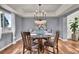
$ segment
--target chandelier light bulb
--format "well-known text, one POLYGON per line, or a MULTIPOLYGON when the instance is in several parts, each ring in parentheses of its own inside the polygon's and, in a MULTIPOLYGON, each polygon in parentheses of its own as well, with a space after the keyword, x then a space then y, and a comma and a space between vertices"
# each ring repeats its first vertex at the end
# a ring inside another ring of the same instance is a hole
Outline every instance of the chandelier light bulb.
POLYGON ((46 19, 46 12, 43 10, 42 9, 41 5, 42 6, 40 3, 38 6, 38 8, 39 9, 35 10, 34 17, 36 20, 42 19, 46 19))

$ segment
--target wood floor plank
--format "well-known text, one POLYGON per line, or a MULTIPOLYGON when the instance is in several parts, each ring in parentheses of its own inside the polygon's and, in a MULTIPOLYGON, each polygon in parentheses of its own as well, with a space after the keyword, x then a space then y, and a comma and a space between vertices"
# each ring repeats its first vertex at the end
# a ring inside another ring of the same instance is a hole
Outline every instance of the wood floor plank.
MULTIPOLYGON (((75 41, 71 40, 65 41, 59 40, 58 46, 59 52, 59 54, 79 54, 79 41, 75 41)), ((0 54, 15 54, 21 51, 22 53, 22 40, 19 41, 15 44, 10 46, 4 50, 0 52, 0 54)))

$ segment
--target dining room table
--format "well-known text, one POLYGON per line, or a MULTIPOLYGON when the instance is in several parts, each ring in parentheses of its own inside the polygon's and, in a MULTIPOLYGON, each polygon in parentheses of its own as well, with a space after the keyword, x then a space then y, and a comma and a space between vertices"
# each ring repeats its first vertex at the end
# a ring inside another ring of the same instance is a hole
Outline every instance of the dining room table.
POLYGON ((31 33, 31 37, 33 40, 37 40, 38 42, 38 53, 42 52, 43 54, 44 52, 44 44, 43 40, 50 41, 48 40, 52 37, 52 33, 45 32, 43 35, 39 35, 35 33, 31 33))

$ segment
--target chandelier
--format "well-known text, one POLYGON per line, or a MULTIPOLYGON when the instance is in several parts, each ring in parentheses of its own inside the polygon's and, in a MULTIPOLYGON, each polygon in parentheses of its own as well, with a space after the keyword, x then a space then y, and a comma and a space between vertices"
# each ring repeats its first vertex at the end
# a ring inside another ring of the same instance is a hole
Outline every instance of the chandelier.
POLYGON ((36 24, 41 25, 46 24, 46 13, 44 10, 43 11, 41 7, 43 6, 40 4, 38 4, 38 9, 34 12, 34 16, 35 22, 36 24))
POLYGON ((42 11, 42 4, 38 4, 38 7, 36 11, 35 9, 34 15, 34 19, 38 20, 42 19, 40 20, 45 20, 46 18, 46 13, 43 9, 42 11))

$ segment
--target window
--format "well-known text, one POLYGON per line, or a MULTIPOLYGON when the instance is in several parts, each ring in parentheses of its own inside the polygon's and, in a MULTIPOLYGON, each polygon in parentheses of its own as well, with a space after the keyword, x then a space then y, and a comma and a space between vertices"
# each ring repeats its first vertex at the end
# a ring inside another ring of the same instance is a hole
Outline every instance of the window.
POLYGON ((75 17, 78 17, 79 19, 79 11, 77 11, 67 16, 67 38, 70 39, 72 34, 72 31, 70 29, 70 22, 73 22, 75 17))
POLYGON ((1 11, 0 12, 1 12, 0 15, 1 18, 0 19, 1 24, 0 25, 2 29, 2 33, 5 33, 12 32, 12 22, 11 24, 12 20, 12 14, 7 12, 1 11))

